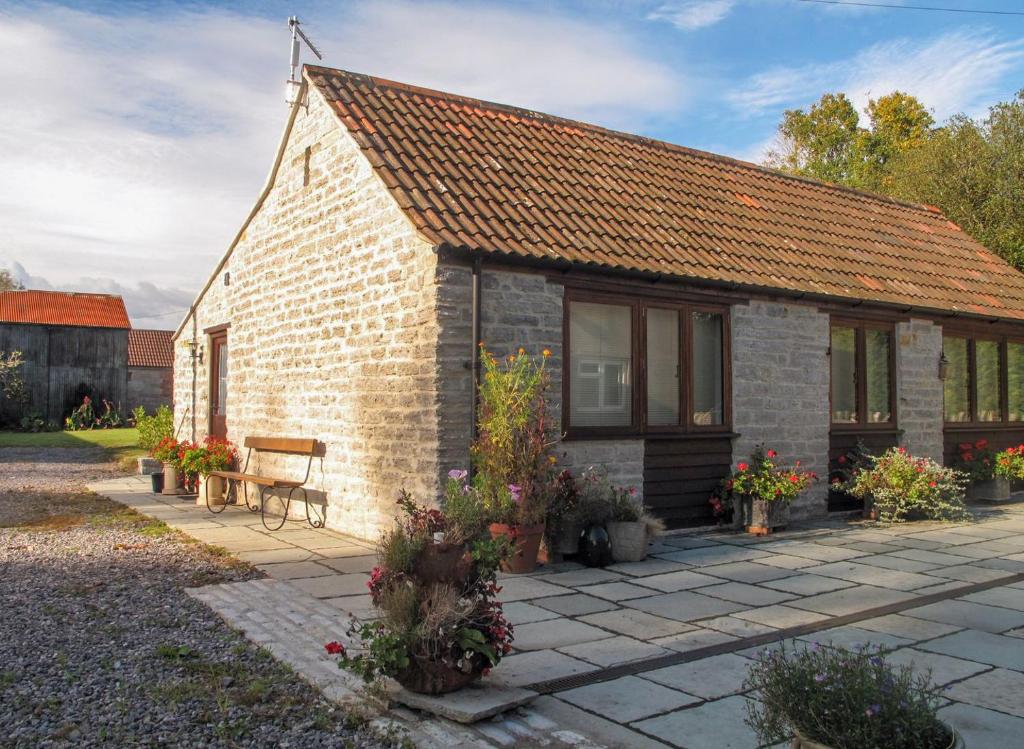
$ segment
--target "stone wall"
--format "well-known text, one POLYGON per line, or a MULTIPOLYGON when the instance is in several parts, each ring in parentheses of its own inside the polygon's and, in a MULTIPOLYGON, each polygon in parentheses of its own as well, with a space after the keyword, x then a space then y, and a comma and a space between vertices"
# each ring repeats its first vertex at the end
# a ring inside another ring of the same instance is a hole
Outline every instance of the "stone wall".
POLYGON ((807 306, 753 300, 749 305, 734 305, 731 318, 732 340, 733 413, 734 429, 740 436, 734 441, 733 463, 745 460, 757 444, 763 443, 778 451, 784 463, 800 461, 805 470, 813 471, 823 478, 793 504, 793 513, 797 518, 823 515, 826 511, 829 434, 829 393, 830 381, 827 351, 829 344, 829 316, 807 306))
POLYGON ((898 401, 897 410, 898 425, 903 431, 901 442, 912 454, 931 458, 941 463, 943 454, 943 384, 937 375, 942 348, 942 327, 929 321, 915 319, 896 325, 896 376, 898 401))
POLYGON ((148 413, 153 413, 160 405, 171 405, 173 398, 173 383, 174 379, 173 370, 168 367, 129 367, 128 372, 126 412, 140 406, 144 407, 148 413))
MULTIPOLYGON (((195 415, 195 437, 202 438, 208 424, 209 341, 203 329, 229 323, 228 437, 239 446, 247 435, 314 437, 326 445, 326 455, 314 462, 310 484, 326 497, 328 527, 370 539, 391 522, 396 492, 403 487, 427 499, 438 492, 438 368, 436 358, 437 259, 432 247, 418 234, 319 93, 314 91, 297 115, 274 186, 175 345, 176 420, 184 420, 182 437, 190 437, 195 415), (194 392, 192 359, 183 343, 195 333, 206 354, 197 368, 194 392)), ((260 471, 302 477, 305 459, 265 456, 260 471)))

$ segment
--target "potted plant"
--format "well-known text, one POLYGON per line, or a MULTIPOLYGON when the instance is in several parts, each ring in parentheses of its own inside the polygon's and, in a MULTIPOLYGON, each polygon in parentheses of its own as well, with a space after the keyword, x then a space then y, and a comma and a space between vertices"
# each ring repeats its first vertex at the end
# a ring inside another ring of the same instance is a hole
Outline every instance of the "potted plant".
POLYGON ((197 505, 217 506, 225 504, 224 492, 225 484, 222 477, 209 475, 215 471, 228 471, 237 464, 238 454, 231 442, 208 435, 202 445, 190 445, 184 448, 181 463, 181 469, 188 481, 197 488, 197 505))
POLYGON ((617 562, 637 562, 646 559, 650 538, 664 531, 664 523, 648 513, 636 489, 632 488, 613 490, 611 502, 611 515, 606 525, 611 545, 612 559, 617 562))
POLYGON ((996 470, 999 466, 997 458, 988 446, 988 440, 980 439, 972 443, 966 442, 958 444, 958 452, 952 466, 966 476, 967 482, 965 498, 974 501, 1000 501, 1008 499, 1010 494, 1010 480, 996 470))
POLYGON ((576 516, 581 528, 579 561, 590 567, 603 567, 613 562, 612 545, 606 526, 612 519, 613 508, 612 504, 615 491, 608 478, 606 468, 597 466, 589 466, 581 473, 577 482, 578 495, 576 516))
POLYGON ((966 518, 967 512, 963 502, 966 477, 955 469, 943 467, 930 459, 911 456, 904 447, 895 447, 872 459, 872 466, 857 473, 848 489, 851 494, 872 504, 879 520, 887 523, 918 519, 953 520, 966 518))
POLYGON ((1024 445, 1016 446, 1011 446, 995 455, 995 473, 997 477, 1005 481, 1007 485, 1007 491, 1006 496, 999 499, 990 501, 1002 501, 1009 498, 1011 493, 1024 478, 1024 445))
POLYGON ((760 445, 755 448, 748 462, 739 462, 735 470, 723 481, 723 489, 734 498, 734 523, 741 524, 753 535, 767 535, 788 524, 790 503, 813 481, 818 480, 815 473, 800 470, 800 461, 792 468, 777 466, 777 452, 760 445))
POLYGON ((474 486, 491 519, 490 532, 494 538, 506 538, 511 542, 512 552, 502 565, 507 572, 525 573, 535 570, 541 541, 545 531, 545 518, 554 483, 553 478, 555 460, 550 451, 555 441, 547 409, 546 391, 550 383, 544 362, 551 353, 546 350, 538 361, 521 349, 499 362, 481 346, 480 352, 483 374, 479 390, 478 437, 470 448, 475 467, 474 486))
POLYGON ((748 700, 746 722, 757 734, 760 745, 772 745, 792 738, 792 749, 863 749, 867 747, 884 747, 888 749, 953 749, 964 745, 957 732, 938 718, 938 710, 944 703, 942 688, 932 684, 930 672, 916 676, 908 665, 897 668, 886 662, 883 651, 869 646, 854 650, 813 645, 800 649, 788 650, 784 647, 762 651, 752 666, 744 685, 756 699, 748 700))
POLYGON ((151 456, 163 463, 163 484, 162 493, 170 495, 178 494, 181 481, 179 470, 179 442, 172 437, 163 437, 151 451, 151 456))
POLYGON ((503 616, 501 603, 494 600, 501 589, 496 583, 496 568, 509 549, 503 539, 491 539, 486 529, 487 519, 477 494, 461 477, 449 477, 443 511, 417 505, 404 491, 398 502, 406 519, 382 537, 378 550, 378 565, 371 573, 368 589, 380 617, 369 623, 354 622, 349 632, 360 648, 351 652, 339 643, 327 643, 327 652, 341 656, 340 665, 360 675, 368 683, 380 677, 392 677, 411 692, 438 694, 454 691, 486 675, 511 649, 513 629, 503 616))
POLYGON ((580 539, 583 529, 578 510, 579 500, 579 490, 576 479, 570 470, 566 469, 559 473, 555 479, 546 519, 546 539, 549 551, 562 556, 578 554, 580 539))

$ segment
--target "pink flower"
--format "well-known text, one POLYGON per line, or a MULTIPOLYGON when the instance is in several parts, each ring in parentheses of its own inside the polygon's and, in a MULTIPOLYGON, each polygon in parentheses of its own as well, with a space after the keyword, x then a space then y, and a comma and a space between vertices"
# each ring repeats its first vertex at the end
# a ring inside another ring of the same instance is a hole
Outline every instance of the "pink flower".
POLYGON ((451 479, 459 481, 465 480, 468 476, 468 471, 460 469, 454 469, 449 471, 447 475, 451 479))
POLYGON ((517 504, 521 503, 521 486, 514 484, 509 484, 508 488, 513 502, 517 504))

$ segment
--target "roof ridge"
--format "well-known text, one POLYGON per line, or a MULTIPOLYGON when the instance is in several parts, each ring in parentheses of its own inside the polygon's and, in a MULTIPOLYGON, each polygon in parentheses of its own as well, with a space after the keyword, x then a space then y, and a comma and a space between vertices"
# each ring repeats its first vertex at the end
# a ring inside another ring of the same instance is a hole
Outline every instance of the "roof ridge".
POLYGON ((22 288, 24 289, 9 289, 0 291, 0 293, 23 293, 28 292, 40 294, 57 294, 73 296, 91 296, 115 299, 123 299, 122 295, 99 292, 73 291, 47 289, 22 288))
POLYGON ((722 162, 739 168, 753 170, 785 180, 790 180, 826 190, 837 190, 882 203, 904 207, 948 219, 943 212, 930 205, 908 201, 857 188, 790 173, 733 157, 599 125, 513 105, 476 98, 461 94, 416 85, 376 76, 326 66, 306 64, 304 68, 361 80, 375 86, 398 89, 422 95, 437 97, 505 112, 537 120, 586 129, 613 137, 688 154, 698 158, 722 162))

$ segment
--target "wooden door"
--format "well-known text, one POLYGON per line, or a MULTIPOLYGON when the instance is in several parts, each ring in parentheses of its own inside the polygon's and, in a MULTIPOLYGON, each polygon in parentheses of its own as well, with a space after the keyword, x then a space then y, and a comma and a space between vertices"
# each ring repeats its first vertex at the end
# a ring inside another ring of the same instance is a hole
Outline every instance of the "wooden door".
POLYGON ((210 388, 210 422, 209 433, 213 436, 223 439, 227 439, 226 406, 228 391, 228 352, 227 331, 222 331, 211 335, 210 350, 211 375, 210 388))

